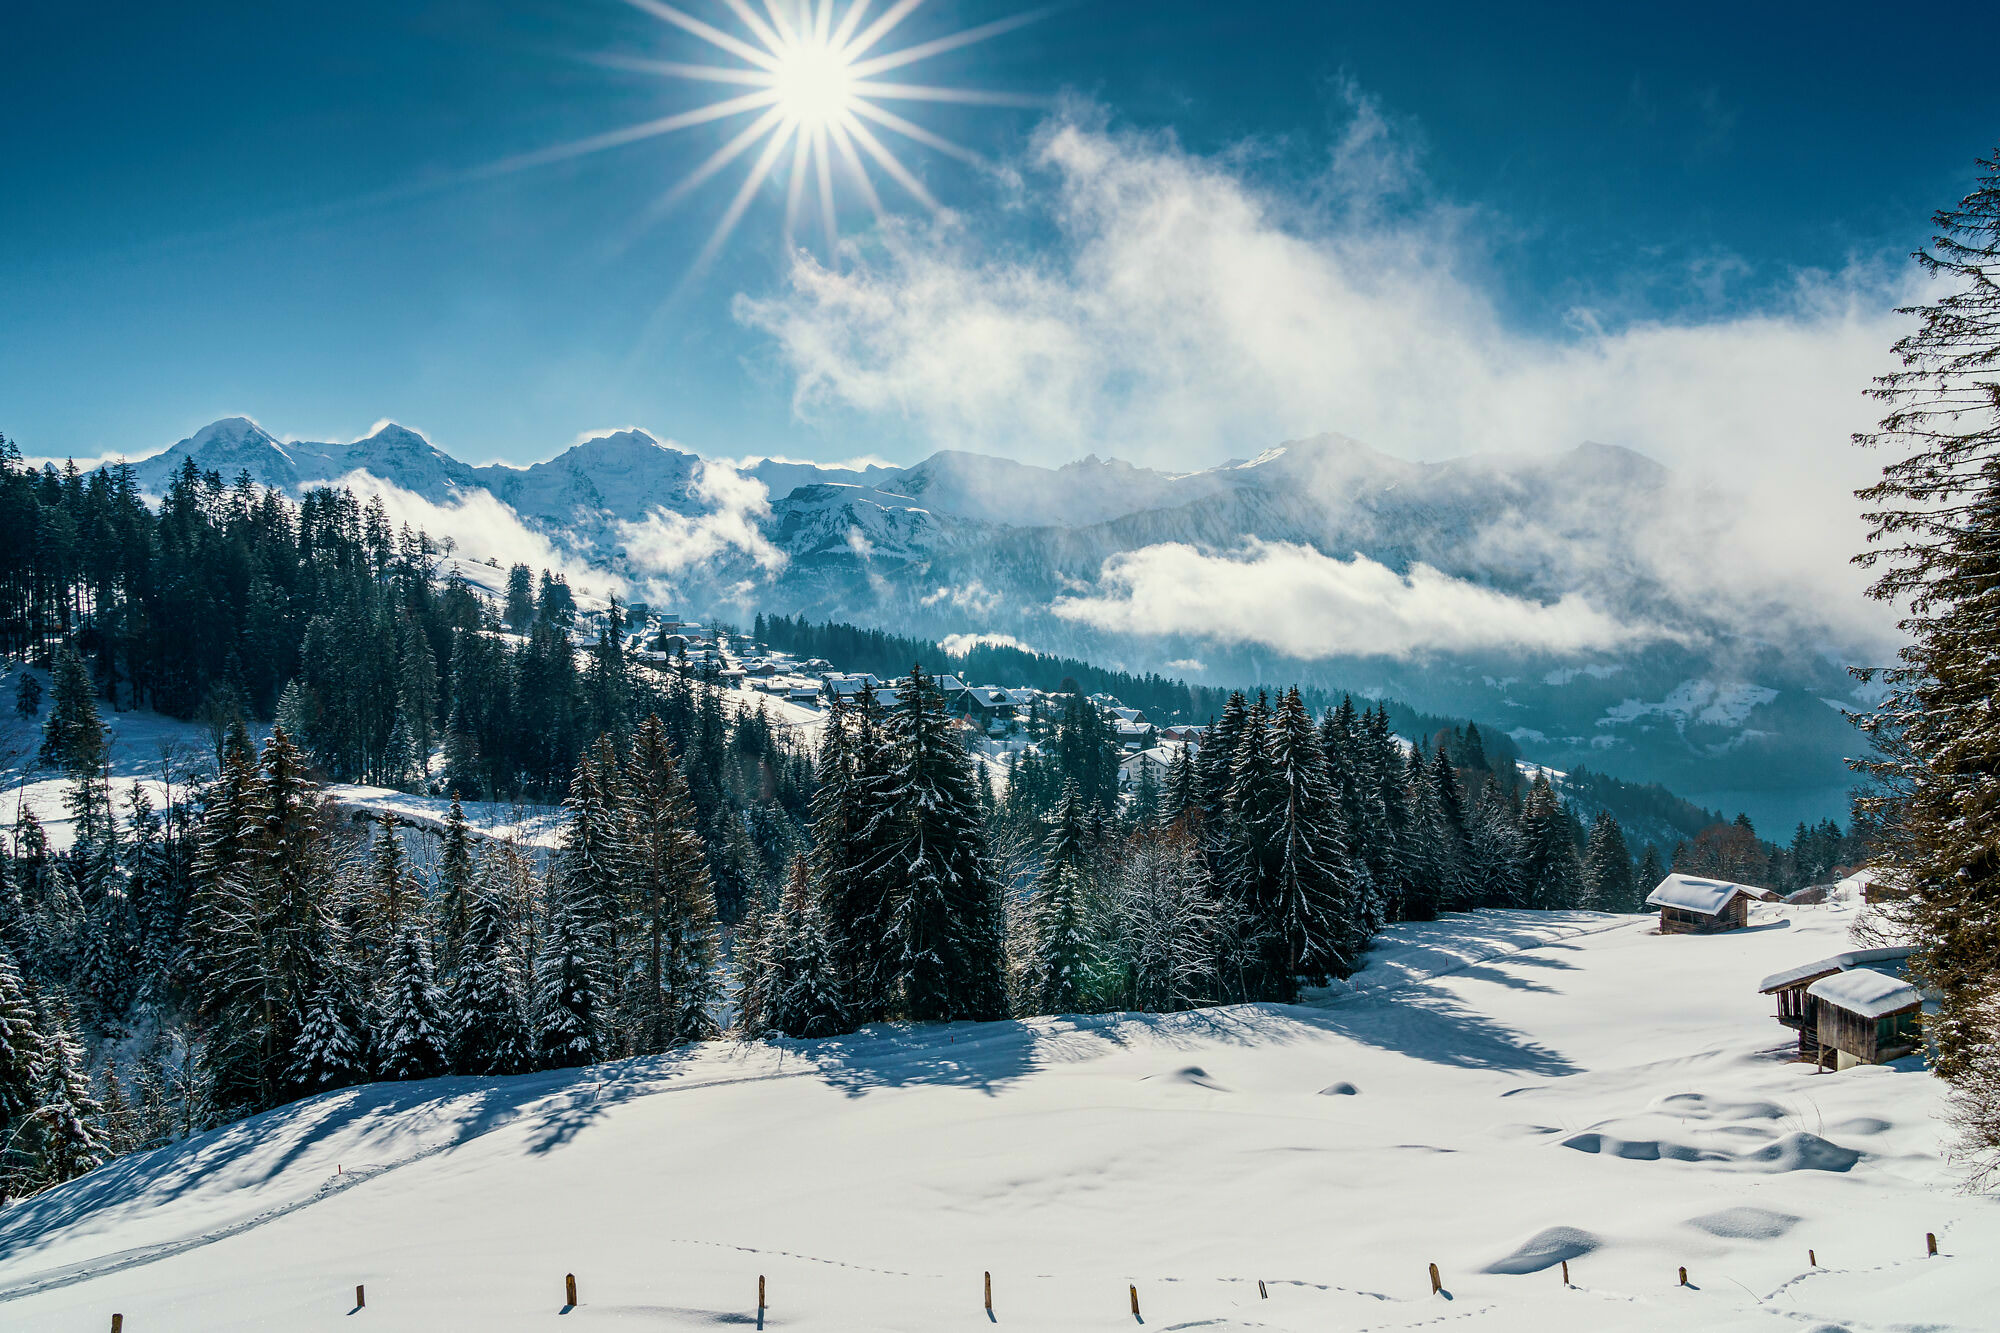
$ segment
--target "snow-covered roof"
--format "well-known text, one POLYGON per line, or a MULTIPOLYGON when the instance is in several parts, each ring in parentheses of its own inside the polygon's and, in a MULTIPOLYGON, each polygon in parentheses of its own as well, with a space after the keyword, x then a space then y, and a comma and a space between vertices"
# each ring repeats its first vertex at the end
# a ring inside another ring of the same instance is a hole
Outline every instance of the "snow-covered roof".
POLYGON ((1878 1018, 1920 1007, 1922 1000, 1919 991, 1908 982, 1898 977, 1867 967, 1857 967, 1822 978, 1811 986, 1807 993, 1814 998, 1865 1018, 1878 1018))
POLYGON ((1850 951, 1781 971, 1766 977, 1759 985, 1760 994, 1791 987, 1806 981, 1870 964, 1899 962, 1907 958, 1913 950, 1908 945, 1850 951))
POLYGON ((1673 908, 1711 916, 1720 914, 1739 893, 1758 902, 1772 898, 1772 891, 1758 887, 1673 873, 1666 876, 1647 898, 1647 905, 1673 908))

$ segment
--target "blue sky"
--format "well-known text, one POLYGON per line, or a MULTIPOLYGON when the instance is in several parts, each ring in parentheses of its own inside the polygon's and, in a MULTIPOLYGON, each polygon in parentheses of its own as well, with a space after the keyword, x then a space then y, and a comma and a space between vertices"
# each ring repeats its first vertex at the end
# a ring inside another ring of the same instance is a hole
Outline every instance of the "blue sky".
MULTIPOLYGON (((1393 274, 1384 309, 1427 301, 1481 329, 1473 360, 1508 367, 1525 347, 1552 367, 1581 340, 1597 362, 1643 355, 1621 331, 1661 327, 1754 337, 1772 311, 1788 332, 1879 340, 1868 315, 1898 295, 1896 263, 2000 136, 1999 11, 1961 14, 1948 41, 1867 5, 1536 6, 1527 18, 1490 5, 1246 5, 1088 0, 907 70, 911 78, 1040 98, 1039 107, 897 107, 998 166, 986 172, 907 143, 900 154, 954 217, 939 229, 903 191, 882 186, 898 225, 882 236, 858 208, 842 216, 852 255, 799 268, 781 243, 782 186, 765 189, 708 270, 688 271, 742 175, 740 163, 650 224, 647 207, 743 122, 725 122, 532 169, 467 179, 489 164, 696 105, 717 90, 605 65, 589 55, 709 60, 700 41, 618 0, 352 2, 343 5, 11 6, 4 20, 10 62, 0 134, 0 428, 31 454, 150 453, 216 416, 245 412, 283 435, 349 439, 391 416, 472 461, 545 458, 584 430, 635 422, 710 454, 914 458, 939 443, 1060 457, 1089 448, 1175 464, 1246 452, 1291 432, 1343 430, 1416 455, 1482 446, 1474 410, 1439 425, 1333 393, 1242 420, 1225 387, 1196 382, 1217 417, 1169 443, 1133 404, 1161 363, 1155 346, 1091 367, 1099 382, 1050 398, 1068 426, 1018 412, 1045 366, 966 395, 992 350, 941 363, 856 314, 877 299, 941 342, 966 325, 938 302, 999 306, 1014 333, 1055 321, 1089 344, 1140 332, 1101 317, 1106 269, 1132 258, 1133 192, 1256 214, 1248 230, 1203 231, 1231 255, 1261 247, 1393 274)), ((922 41, 1022 12, 1015 4, 929 0, 886 43, 922 41)), ((1269 374, 1311 377, 1314 362, 1236 343, 1188 351, 1190 365, 1272 352, 1269 374)), ((1618 435, 1610 414, 1538 420, 1523 436, 1618 435)), ((1221 269, 1182 309, 1195 322, 1244 277, 1221 269)), ((1632 444, 1673 457, 1676 439, 1633 430, 1632 444)), ((737 28, 721 5, 685 0, 688 11, 737 28)))

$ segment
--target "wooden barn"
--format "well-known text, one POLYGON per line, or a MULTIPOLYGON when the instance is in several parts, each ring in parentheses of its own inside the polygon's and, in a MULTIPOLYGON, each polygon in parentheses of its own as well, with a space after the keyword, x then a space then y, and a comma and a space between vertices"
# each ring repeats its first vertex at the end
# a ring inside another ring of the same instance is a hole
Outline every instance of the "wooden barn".
POLYGON ((1666 876, 1647 898, 1646 904, 1660 908, 1660 933, 1711 933, 1743 928, 1747 923, 1749 904, 1753 901, 1770 901, 1778 897, 1773 891, 1752 886, 1673 873, 1666 876))
POLYGON ((1912 1053, 1919 1047, 1922 997, 1914 985, 1898 976, 1866 967, 1857 967, 1822 978, 1807 988, 1807 995, 1816 1002, 1817 1036, 1823 1064, 1831 1051, 1835 1069, 1846 1069, 1858 1064, 1881 1064, 1912 1053))
POLYGON ((1858 967, 1870 966, 1885 970, 1899 970, 1912 951, 1908 946, 1855 950, 1800 965, 1768 976, 1760 984, 1759 993, 1776 996, 1779 1022, 1797 1033, 1800 1059, 1821 1062, 1822 1052, 1819 1037, 1819 1001, 1808 992, 1818 981, 1858 967))

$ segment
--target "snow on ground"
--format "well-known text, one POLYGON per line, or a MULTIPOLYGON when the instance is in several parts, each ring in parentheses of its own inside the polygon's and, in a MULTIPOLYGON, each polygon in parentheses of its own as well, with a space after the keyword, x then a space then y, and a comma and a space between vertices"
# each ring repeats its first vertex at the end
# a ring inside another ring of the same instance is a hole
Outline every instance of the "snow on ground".
POLYGON ((1786 1059, 1794 1044, 1754 988, 1766 973, 1846 948, 1852 909, 1758 907, 1752 929, 1718 936, 1657 936, 1648 919, 1491 912, 1393 929, 1353 981, 1293 1006, 872 1030, 827 1042, 705 1046, 667 1056, 523 1078, 378 1085, 319 1098, 105 1169, 0 1214, 0 1326, 97 1332, 119 1311, 128 1330, 754 1327, 757 1276, 768 1277, 772 1330, 984 1329, 980 1274, 992 1272, 996 1324, 1044 1331, 1134 1328, 1128 1286, 1152 1327, 1218 1329, 1747 1330, 1989 1329, 2000 1207, 1956 1193, 1939 1153, 1937 1083, 1910 1063, 1821 1075, 1786 1059), (563 1274, 577 1274, 581 1305, 564 1315, 563 1274), (367 1309, 349 1318, 355 1283, 367 1284, 367 1309))
MULTIPOLYGON (((4 803, 0 803, 0 826, 11 829, 22 809, 31 809, 43 826, 52 849, 67 851, 74 837, 63 796, 66 780, 53 770, 35 766, 34 758, 42 742, 42 728, 52 708, 47 672, 12 663, 0 670, 0 781, 5 783, 4 803), (18 714, 13 705, 18 678, 24 671, 37 675, 45 688, 40 715, 28 719, 18 714)), ((147 711, 115 712, 99 703, 108 732, 112 799, 121 818, 129 814, 129 794, 135 786, 145 786, 157 810, 166 807, 168 791, 163 774, 171 767, 175 799, 185 799, 187 783, 199 767, 213 768, 214 742, 206 726, 147 711)))

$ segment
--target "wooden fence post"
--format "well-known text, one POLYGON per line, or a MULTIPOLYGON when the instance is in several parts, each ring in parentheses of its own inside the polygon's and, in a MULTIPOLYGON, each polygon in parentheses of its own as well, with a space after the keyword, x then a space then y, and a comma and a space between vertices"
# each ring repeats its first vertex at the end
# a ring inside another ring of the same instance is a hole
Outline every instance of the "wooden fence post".
POLYGON ((1129 1286, 1131 1312, 1136 1319, 1140 1316, 1140 1307, 1135 1285, 1129 1286))
POLYGON ((760 1274, 758 1280, 758 1287, 757 1308, 760 1313, 766 1308, 766 1280, 764 1275, 760 1274))
POLYGON ((1927 1251, 1929 1257, 1935 1257, 1938 1253, 1937 1239, 1934 1233, 1927 1233, 1927 1251))
POLYGON ((355 1309, 365 1308, 365 1287, 361 1284, 357 1284, 355 1291, 355 1309))
POLYGON ((1813 1249, 1809 1249, 1809 1266, 1817 1268, 1816 1253, 1813 1249))
POLYGON ((575 1276, 571 1273, 565 1276, 565 1291, 567 1304, 572 1307, 578 1306, 577 1283, 575 1276))
POLYGON ((1683 1266, 1678 1269, 1679 1275, 1679 1286, 1688 1286, 1687 1269, 1683 1266))
POLYGON ((1567 1259, 1561 1262, 1562 1283, 1567 1287, 1570 1283, 1569 1269, 1567 1259))
POLYGON ((112 1333, 122 1333, 123 1327, 123 1317, 122 1313, 113 1313, 111 1321, 111 1325, 112 1333))
POLYGON ((993 1308, 991 1272, 987 1270, 984 1274, 984 1309, 990 1313, 993 1308))
POLYGON ((1260 1279, 1258 1283, 1260 1299, 1268 1299, 1268 1295, 1264 1281, 1260 1279))
POLYGON ((1433 1262, 1429 1264, 1428 1270, 1433 1294, 1440 1294, 1442 1289, 1440 1272, 1437 1265, 1433 1262))

